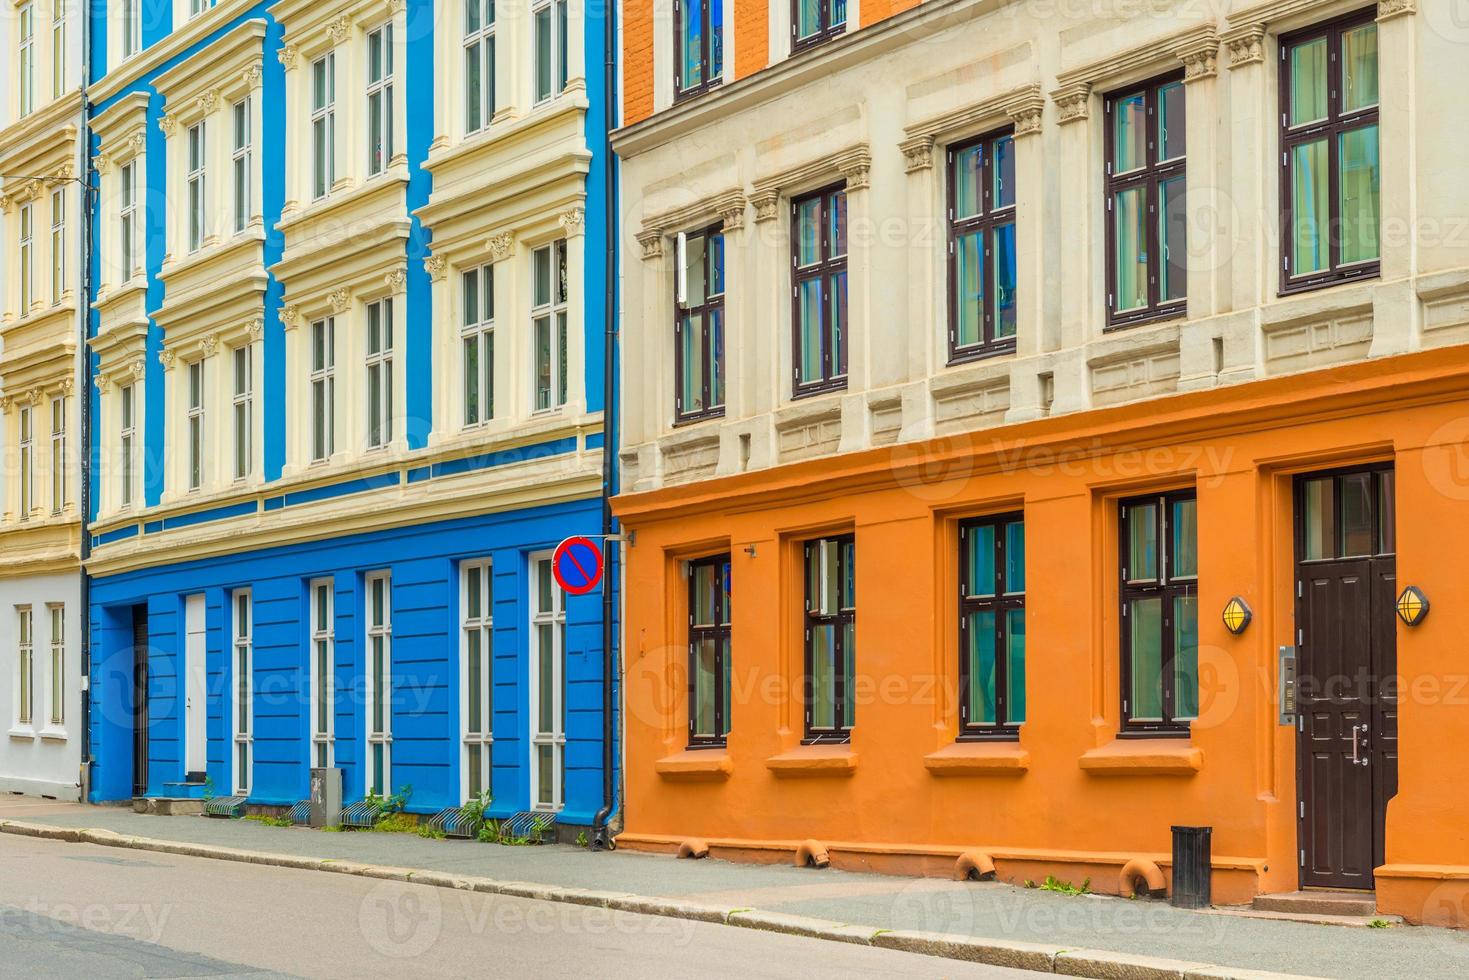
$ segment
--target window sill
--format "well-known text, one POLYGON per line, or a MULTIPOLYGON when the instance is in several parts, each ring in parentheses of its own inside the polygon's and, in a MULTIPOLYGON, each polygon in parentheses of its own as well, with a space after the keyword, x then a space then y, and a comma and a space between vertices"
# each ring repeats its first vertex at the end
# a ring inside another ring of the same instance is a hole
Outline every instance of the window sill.
POLYGON ((7 733, 9 738, 14 740, 31 741, 35 739, 37 734, 35 730, 28 726, 21 726, 19 725, 10 729, 7 733))
POLYGON ((68 739, 68 733, 63 729, 59 728, 47 727, 37 733, 43 741, 54 742, 66 742, 68 739))
POLYGON ((1030 753, 1014 741, 972 741, 954 743, 924 757, 924 765, 934 777, 968 776, 1022 776, 1028 769, 1030 753))
POLYGON ((1134 739, 1118 739, 1084 753, 1079 760, 1079 767, 1090 776, 1124 776, 1151 775, 1192 777, 1202 768, 1203 751, 1186 741, 1162 738, 1139 738, 1134 739))
POLYGON ((655 761, 655 770, 662 779, 673 781, 715 781, 727 779, 732 773, 733 765, 730 756, 722 749, 705 748, 683 750, 655 761))
POLYGON ((855 772, 858 762, 858 756, 848 744, 816 744, 799 746, 781 754, 767 758, 766 766, 777 777, 805 777, 850 776, 855 772))

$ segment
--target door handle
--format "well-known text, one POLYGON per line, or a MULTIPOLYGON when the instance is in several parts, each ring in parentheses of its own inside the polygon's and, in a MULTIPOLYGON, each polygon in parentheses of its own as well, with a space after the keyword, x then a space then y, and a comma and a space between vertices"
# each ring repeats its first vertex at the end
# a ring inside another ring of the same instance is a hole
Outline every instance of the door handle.
POLYGON ((1352 726, 1350 735, 1352 746, 1351 764, 1366 766, 1370 765, 1370 754, 1366 751, 1365 740, 1370 727, 1364 722, 1361 726, 1352 726))
POLYGON ((1355 765, 1359 764, 1359 753, 1358 726, 1352 725, 1350 734, 1352 755, 1350 760, 1351 764, 1355 765))

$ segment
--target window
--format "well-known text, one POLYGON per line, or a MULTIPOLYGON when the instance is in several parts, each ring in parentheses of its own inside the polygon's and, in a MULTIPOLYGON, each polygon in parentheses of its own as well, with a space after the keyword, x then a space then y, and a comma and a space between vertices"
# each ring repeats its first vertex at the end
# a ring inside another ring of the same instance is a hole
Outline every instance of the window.
POLYGON ((121 281, 126 282, 132 278, 136 267, 135 252, 136 182, 135 177, 136 171, 134 162, 130 161, 120 168, 119 248, 121 281))
POLYGON ((385 298, 368 305, 368 338, 367 353, 368 407, 369 419, 368 448, 387 447, 393 436, 393 299, 385 298))
POLYGON ((1122 628, 1122 701, 1124 733, 1188 734, 1188 720, 1198 716, 1197 622, 1198 572, 1196 497, 1193 490, 1124 500, 1120 505, 1122 628))
POLYGON ((1301 561, 1312 561, 1370 557, 1395 554, 1395 471, 1390 467, 1320 475, 1298 479, 1300 534, 1298 553, 1301 561))
POLYGON ((494 266, 489 264, 462 273, 462 325, 461 329, 463 420, 465 427, 475 426, 494 418, 494 377, 495 355, 494 330, 494 266))
POLYGON ((568 0, 541 0, 532 7, 534 39, 534 90, 536 103, 541 103, 561 93, 568 79, 568 0))
POLYGON ((203 244, 207 219, 206 212, 207 207, 205 182, 206 172, 205 123, 202 121, 189 128, 187 136, 188 169, 187 181, 189 208, 188 217, 188 247, 190 252, 197 251, 203 244))
POLYGON ((1109 325, 1120 325, 1185 313, 1187 296, 1186 135, 1184 84, 1180 78, 1171 78, 1110 95, 1106 101, 1106 193, 1109 279, 1108 304, 1109 325))
POLYGON ((464 748, 462 789, 464 800, 472 800, 492 790, 493 700, 493 586, 492 567, 489 561, 472 561, 461 565, 462 592, 461 605, 463 612, 461 635, 461 704, 464 748))
POLYGON ((251 212, 251 101, 247 98, 232 106, 232 126, 233 136, 232 159, 234 230, 237 234, 244 231, 250 222, 251 212))
POLYGON ((65 724, 65 655, 64 606, 60 604, 48 605, 50 624, 50 668, 51 674, 49 724, 57 728, 65 724))
POLYGON ((845 388, 847 368, 847 211, 845 190, 837 186, 792 201, 792 233, 794 376, 794 395, 845 388))
POLYGON ((1380 192, 1378 56, 1377 29, 1371 9, 1363 15, 1322 26, 1282 39, 1281 132, 1282 156, 1282 211, 1284 218, 1283 293, 1378 274, 1380 254, 1380 192))
POLYGON ((568 294, 566 241, 560 240, 535 250, 533 254, 533 298, 532 321, 534 339, 535 395, 534 410, 541 411, 558 408, 567 401, 567 306, 568 294))
POLYGON ((949 215, 948 271, 950 286, 948 321, 950 362, 1014 350, 1016 333, 1016 242, 1015 151, 1013 133, 1007 131, 950 148, 947 154, 949 181, 949 215))
POLYGON ((33 3, 26 3, 20 7, 18 12, 19 34, 19 77, 18 81, 19 95, 19 116, 24 117, 35 109, 35 12, 33 3))
POLYGON ((1010 514, 964 522, 960 527, 960 607, 959 642, 960 738, 995 737, 1013 738, 1026 715, 1025 668, 1025 548, 1023 514, 1010 514))
POLYGON ((336 131, 335 126, 335 52, 329 52, 312 64, 312 187, 313 199, 320 199, 329 193, 335 180, 336 131))
POLYGON ((188 401, 187 414, 188 442, 188 489, 198 490, 202 484, 204 449, 204 364, 201 359, 187 364, 188 401))
POLYGON ((328 460, 335 450, 335 365, 334 318, 328 317, 312 323, 311 332, 312 356, 310 379, 312 404, 312 460, 317 462, 328 460))
POLYGON ((533 671, 531 680, 532 728, 532 804, 535 809, 558 810, 563 806, 563 783, 565 739, 565 717, 563 684, 566 623, 563 591, 553 582, 551 554, 531 556, 532 594, 531 638, 533 671))
POLYGON ((723 745, 730 729, 731 581, 730 555, 722 554, 689 563, 689 741, 690 747, 723 745))
POLYGON ((140 8, 141 0, 121 0, 121 31, 122 57, 127 58, 141 51, 141 29, 140 8))
POLYGON ((723 415, 724 404, 724 236, 719 229, 710 229, 697 234, 679 237, 675 333, 676 389, 676 416, 682 421, 723 415))
POLYGON ((312 581, 309 586, 310 627, 312 652, 311 656, 312 742, 312 766, 319 768, 331 768, 334 764, 333 716, 334 712, 334 588, 331 578, 312 581))
POLYGON ((33 697, 34 677, 32 619, 32 611, 30 606, 17 606, 18 626, 17 635, 18 643, 17 658, 19 674, 17 720, 19 725, 28 726, 33 723, 33 697))
POLYGON ((133 385, 124 385, 119 390, 119 443, 121 455, 121 482, 120 505, 124 508, 131 507, 135 497, 134 447, 136 435, 135 396, 135 389, 133 385))
POLYGON ((847 742, 854 722, 855 668, 855 541, 851 535, 809 541, 804 546, 805 578, 805 725, 807 742, 847 742))
POLYGON ((62 396, 51 399, 51 449, 50 460, 51 492, 51 506, 53 514, 61 514, 67 502, 66 459, 66 398, 62 396))
POLYGON ((676 33, 675 70, 675 97, 686 97, 701 93, 722 80, 723 60, 723 43, 722 30, 723 0, 674 0, 674 17, 676 33))
POLYGON ((792 23, 791 28, 792 52, 797 51, 833 38, 845 32, 847 13, 846 0, 792 0, 792 23))
POLYGON ((249 796, 252 780, 252 738, 253 668, 252 662, 253 630, 251 592, 242 588, 232 593, 231 602, 233 609, 233 647, 234 695, 232 701, 232 716, 235 770, 234 777, 234 794, 244 796, 249 796))
POLYGON ((52 86, 53 98, 58 99, 66 92, 67 47, 66 40, 66 12, 67 0, 52 0, 52 86))
POLYGON ((368 176, 375 176, 385 172, 392 158, 394 146, 394 120, 393 97, 394 63, 393 24, 389 22, 368 34, 368 75, 367 98, 368 122, 368 176))
POLYGON ((33 207, 29 202, 20 206, 19 212, 20 234, 19 244, 20 304, 19 316, 24 317, 28 315, 32 307, 34 299, 34 248, 33 207))
POLYGON ((391 578, 387 571, 367 576, 366 593, 368 712, 367 738, 368 752, 365 789, 367 793, 382 796, 391 795, 392 696, 391 687, 391 578))
POLYGON ((477 132, 490 125, 496 110, 495 70, 496 54, 495 23, 496 19, 495 0, 465 0, 464 54, 465 134, 477 132))
POLYGON ((52 305, 60 304, 66 289, 66 197, 64 189, 52 190, 50 198, 51 210, 51 250, 52 258, 51 301, 52 305))
POLYGON ((21 520, 27 520, 34 507, 33 495, 34 469, 33 424, 32 409, 28 406, 22 406, 19 411, 19 439, 18 444, 20 453, 19 468, 20 492, 19 496, 21 520))
POLYGON ((216 0, 190 0, 190 17, 194 16, 204 12, 215 5, 216 0))
POLYGON ((233 476, 236 480, 246 479, 252 468, 253 396, 253 359, 248 345, 231 350, 233 372, 233 394, 232 398, 234 455, 233 476))

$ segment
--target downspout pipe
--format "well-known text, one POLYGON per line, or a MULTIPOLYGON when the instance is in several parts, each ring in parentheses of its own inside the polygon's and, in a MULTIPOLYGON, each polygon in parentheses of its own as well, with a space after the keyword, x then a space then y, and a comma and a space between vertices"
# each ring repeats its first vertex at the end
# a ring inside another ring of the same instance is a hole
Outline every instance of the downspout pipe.
MULTIPOLYGON (((615 527, 610 498, 616 492, 619 400, 617 386, 619 262, 617 171, 610 138, 616 113, 616 0, 607 0, 604 5, 604 114, 601 138, 604 157, 605 285, 604 402, 602 522, 605 546, 612 546, 615 527)), ((617 677, 615 577, 619 565, 608 556, 602 592, 603 712, 602 776, 603 780, 603 804, 593 818, 592 849, 615 850, 615 842, 607 826, 615 806, 616 727, 614 682, 617 677)))
POLYGON ((91 180, 93 161, 90 123, 91 107, 89 95, 91 57, 92 3, 81 3, 80 56, 81 120, 79 127, 81 165, 81 229, 78 237, 81 251, 78 326, 78 348, 80 360, 79 437, 76 450, 79 460, 78 514, 80 523, 79 571, 81 707, 81 755, 79 767, 79 790, 82 803, 89 800, 94 765, 90 714, 91 686, 90 580, 85 565, 90 556, 91 474, 93 386, 88 331, 92 291, 93 223, 98 202, 91 180))

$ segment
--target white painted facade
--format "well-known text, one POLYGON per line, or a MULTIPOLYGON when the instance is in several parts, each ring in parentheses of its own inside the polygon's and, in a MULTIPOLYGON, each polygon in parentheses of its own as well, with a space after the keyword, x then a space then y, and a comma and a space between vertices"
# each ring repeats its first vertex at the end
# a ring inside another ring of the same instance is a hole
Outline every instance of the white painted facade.
POLYGON ((79 573, 65 573, 0 579, 0 664, 0 711, 4 712, 5 737, 0 743, 0 792, 22 793, 75 801, 79 796, 81 753, 85 737, 82 714, 80 637, 83 627, 79 573), (30 615, 29 647, 22 644, 22 616, 30 615), (23 683, 21 658, 29 655, 29 685, 23 683), (53 611, 58 610, 62 636, 55 636, 53 611), (24 711, 22 701, 28 686, 30 695, 29 711, 24 711))

